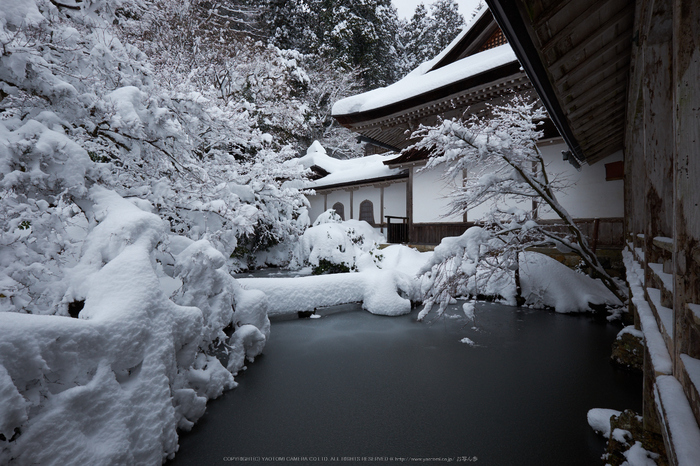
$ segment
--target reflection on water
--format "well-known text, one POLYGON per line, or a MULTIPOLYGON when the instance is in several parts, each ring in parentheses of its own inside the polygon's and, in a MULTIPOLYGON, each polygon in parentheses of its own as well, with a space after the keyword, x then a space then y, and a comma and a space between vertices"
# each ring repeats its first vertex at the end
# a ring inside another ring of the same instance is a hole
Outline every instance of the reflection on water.
MULTIPOLYGON (((314 459, 352 457, 379 458, 417 458, 440 457, 454 461, 478 458, 478 465, 599 465, 605 443, 587 426, 586 411, 596 407, 641 410, 641 376, 615 370, 608 362, 610 347, 619 327, 584 316, 572 316, 485 303, 476 306, 476 330, 464 317, 440 319, 427 323, 416 322, 417 311, 402 317, 379 317, 360 310, 358 305, 346 305, 323 311, 320 319, 288 319, 273 322, 271 338, 262 356, 237 378, 240 387, 209 403, 207 413, 189 434, 182 434, 180 450, 172 465, 221 464, 225 457, 303 457, 314 459), (459 342, 463 336, 475 341, 475 348, 459 342)), ((447 311, 460 316, 459 305, 447 311)))

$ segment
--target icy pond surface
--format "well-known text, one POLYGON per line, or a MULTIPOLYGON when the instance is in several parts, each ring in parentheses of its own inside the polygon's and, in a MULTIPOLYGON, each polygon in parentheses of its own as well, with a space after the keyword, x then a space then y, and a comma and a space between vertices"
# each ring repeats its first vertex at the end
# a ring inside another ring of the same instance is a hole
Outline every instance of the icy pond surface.
MULTIPOLYGON (((360 310, 356 304, 321 311, 323 318, 275 321, 263 356, 236 378, 240 386, 208 404, 207 412, 190 433, 181 435, 180 449, 171 465, 245 464, 263 463, 266 457, 302 457, 321 460, 350 456, 373 463, 394 464, 390 458, 421 458, 440 457, 455 463, 468 460, 480 465, 598 465, 606 443, 587 425, 586 415, 589 408, 633 409, 641 413, 642 377, 615 369, 609 363, 610 347, 620 327, 586 317, 484 303, 476 306, 476 331, 462 317, 416 323, 417 310, 403 317, 379 317, 360 310), (465 335, 480 346, 472 347, 459 342, 465 335), (230 461, 235 458, 251 457, 260 461, 230 461)), ((447 311, 459 316, 461 305, 447 311)))

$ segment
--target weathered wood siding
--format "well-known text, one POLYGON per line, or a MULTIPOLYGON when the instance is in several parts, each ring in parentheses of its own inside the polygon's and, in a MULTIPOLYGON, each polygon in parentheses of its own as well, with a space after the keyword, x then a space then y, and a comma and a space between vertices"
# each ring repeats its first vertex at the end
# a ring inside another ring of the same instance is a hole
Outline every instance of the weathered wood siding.
POLYGON ((676 315, 675 322, 676 344, 674 372, 680 380, 691 403, 696 419, 700 424, 700 400, 697 387, 690 380, 680 356, 686 354, 695 359, 700 359, 700 314, 692 312, 690 305, 700 305, 700 69, 700 10, 695 0, 676 0, 673 13, 673 87, 675 95, 673 103, 675 131, 674 190, 674 249, 676 254, 674 276, 675 294, 673 304, 676 315))
MULTIPOLYGON (((700 398, 697 387, 691 380, 683 361, 700 361, 700 311, 692 306, 700 304, 700 12, 695 0, 642 0, 637 3, 635 26, 637 41, 633 48, 625 138, 625 220, 626 235, 630 243, 641 251, 637 256, 645 271, 645 297, 654 314, 673 363, 673 375, 680 383, 696 419, 700 424, 700 398), (671 310, 671 329, 664 325, 664 314, 668 315, 671 310)), ((647 355, 645 365, 645 426, 664 435, 671 464, 678 464, 677 447, 663 409, 654 397, 655 373, 647 355)))
POLYGON ((414 223, 410 226, 409 237, 409 242, 413 244, 438 245, 444 237, 453 236, 459 236, 467 230, 474 223, 454 222, 450 223, 442 222, 440 223, 435 222, 431 223, 414 223))

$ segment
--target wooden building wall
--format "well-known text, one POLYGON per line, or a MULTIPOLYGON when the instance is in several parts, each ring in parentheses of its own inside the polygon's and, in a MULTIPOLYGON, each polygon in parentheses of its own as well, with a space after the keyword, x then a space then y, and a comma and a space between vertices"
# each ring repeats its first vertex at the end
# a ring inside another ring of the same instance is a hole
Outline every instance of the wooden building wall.
MULTIPOLYGON (((698 393, 700 361, 700 63, 700 9, 694 0, 641 0, 637 4, 626 123, 625 176, 625 226, 627 239, 644 271, 644 297, 655 319, 672 363, 672 375, 679 383, 696 421, 700 424, 700 397, 698 393)), ((689 451, 700 451, 700 445, 681 444, 678 430, 668 413, 669 405, 665 401, 658 384, 676 384, 655 368, 648 350, 646 360, 644 413, 646 427, 663 434, 671 464, 683 464, 689 451)))

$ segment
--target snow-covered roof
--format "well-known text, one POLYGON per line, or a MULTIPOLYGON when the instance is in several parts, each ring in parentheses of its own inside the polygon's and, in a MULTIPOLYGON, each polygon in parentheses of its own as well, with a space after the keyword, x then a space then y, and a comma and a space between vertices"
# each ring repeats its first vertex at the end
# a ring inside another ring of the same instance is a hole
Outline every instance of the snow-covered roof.
POLYGON ((377 89, 343 99, 335 103, 332 109, 332 115, 337 116, 353 114, 381 108, 425 94, 506 64, 517 62, 517 58, 509 44, 501 45, 497 47, 473 54, 450 63, 444 63, 447 56, 451 54, 456 47, 463 42, 472 29, 489 11, 485 8, 480 10, 467 27, 437 56, 419 66, 399 81, 386 87, 377 89))
POLYGON ((375 181, 401 175, 401 170, 396 168, 390 168, 383 162, 396 158, 397 154, 381 155, 373 155, 359 158, 343 160, 333 158, 329 156, 319 142, 315 141, 309 148, 306 155, 300 158, 299 162, 306 168, 317 166, 330 173, 322 178, 308 183, 306 187, 313 189, 318 189, 332 186, 375 181))
POLYGON ((502 65, 517 61, 515 54, 508 43, 473 55, 425 74, 411 73, 399 81, 389 86, 346 98, 335 103, 332 110, 332 115, 342 115, 361 112, 382 107, 414 97, 451 84, 455 82, 481 73, 502 65))
POLYGON ((430 60, 423 63, 406 75, 406 77, 414 75, 423 75, 429 72, 449 54, 464 38, 471 30, 474 25, 487 13, 489 12, 488 8, 482 8, 477 11, 475 15, 457 36, 453 39, 451 43, 436 56, 430 60))

